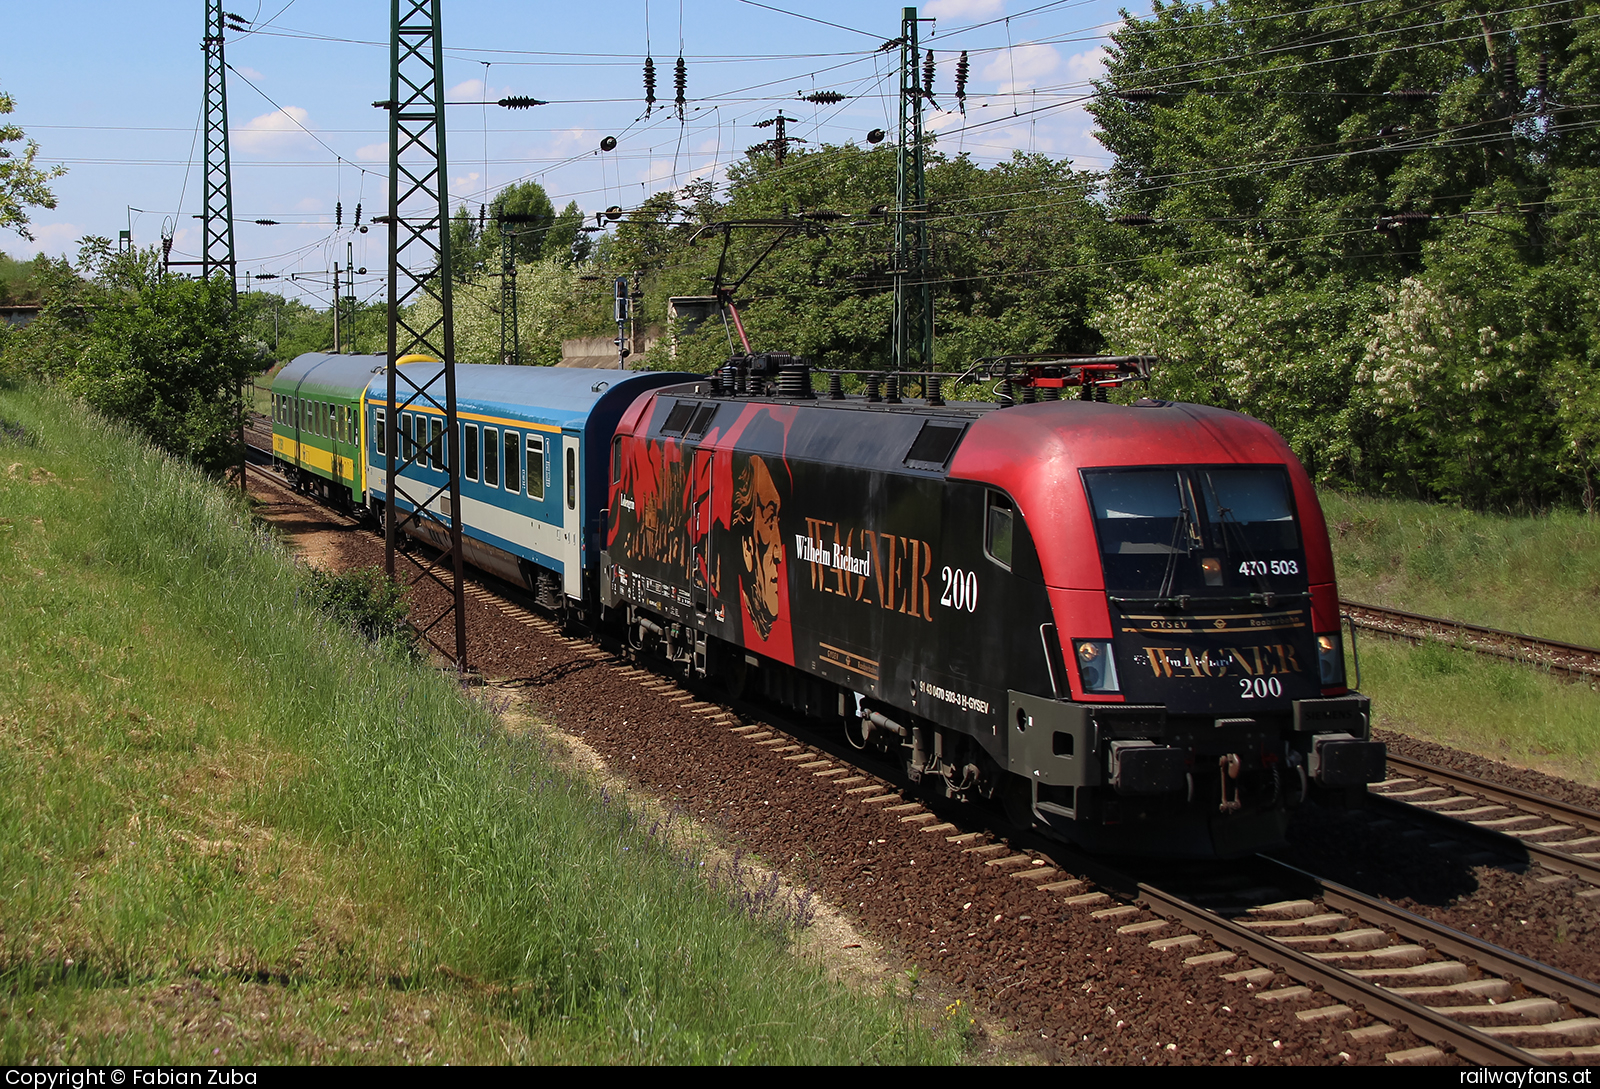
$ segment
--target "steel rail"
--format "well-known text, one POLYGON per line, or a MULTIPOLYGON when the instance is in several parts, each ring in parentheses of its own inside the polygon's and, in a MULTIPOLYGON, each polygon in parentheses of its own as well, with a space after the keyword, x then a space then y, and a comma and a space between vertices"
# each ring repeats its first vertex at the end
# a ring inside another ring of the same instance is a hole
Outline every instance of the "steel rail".
POLYGON ((1544 1066, 1546 1061, 1520 1048, 1459 1023, 1426 1006, 1327 965, 1298 950, 1279 943, 1154 886, 1141 882, 1138 886, 1138 902, 1156 914, 1174 919, 1236 952, 1243 952, 1258 962, 1282 971, 1304 984, 1313 984, 1346 1004, 1359 1007, 1394 1026, 1410 1032, 1443 1049, 1452 1050, 1469 1061, 1492 1066, 1544 1066))
POLYGON ((1387 811, 1400 817, 1428 824, 1458 838, 1471 838, 1502 855, 1518 861, 1531 860, 1553 871, 1575 877, 1600 887, 1600 865, 1576 855, 1473 824, 1444 812, 1437 812, 1396 799, 1369 792, 1366 804, 1375 811, 1387 811))
POLYGON ((1600 811, 1573 805, 1542 795, 1482 779, 1478 777, 1407 757, 1389 753, 1388 765, 1404 770, 1410 775, 1455 788, 1541 816, 1600 833, 1600 811))
POLYGON ((1600 649, 1457 621, 1341 599, 1340 608, 1352 624, 1370 631, 1412 639, 1457 637, 1466 649, 1507 660, 1543 665, 1555 673, 1588 679, 1600 677, 1600 649))
POLYGON ((1258 857, 1315 885, 1323 902, 1332 909, 1349 911, 1365 921, 1378 924, 1411 941, 1438 950, 1466 964, 1488 971, 1593 1015, 1600 1015, 1600 985, 1549 966, 1371 896, 1266 856, 1258 857))

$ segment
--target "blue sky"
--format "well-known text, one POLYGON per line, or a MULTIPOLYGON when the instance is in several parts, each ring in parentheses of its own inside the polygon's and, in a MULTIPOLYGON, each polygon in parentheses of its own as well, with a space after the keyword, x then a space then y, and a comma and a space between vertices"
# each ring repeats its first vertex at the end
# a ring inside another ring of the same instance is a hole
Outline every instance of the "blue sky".
MULTIPOLYGON (((443 0, 447 98, 473 102, 516 94, 550 100, 550 105, 522 111, 462 104, 447 109, 448 163, 452 197, 473 207, 510 182, 535 177, 559 207, 574 199, 586 213, 724 172, 750 146, 771 135, 753 125, 782 109, 795 119, 789 134, 817 143, 861 142, 874 126, 894 132, 894 55, 876 49, 899 32, 901 6, 888 3, 776 0, 768 8, 737 0, 563 4, 443 0), (680 45, 689 67, 685 122, 671 113, 672 70, 680 45), (647 47, 658 71, 657 109, 644 119, 641 65, 647 47), (818 107, 798 98, 817 89, 855 96, 838 105, 818 107), (597 150, 607 134, 620 140, 612 153, 597 150)), ((0 249, 14 257, 74 254, 78 237, 132 228, 136 245, 153 245, 169 220, 176 229, 175 251, 194 254, 199 240, 200 185, 203 2, 126 4, 62 2, 8 5, 0 87, 17 99, 12 120, 41 145, 40 163, 64 163, 70 172, 53 184, 59 207, 32 213, 35 243, 0 233, 0 249)), ((358 295, 380 292, 384 235, 349 230, 358 201, 365 221, 387 200, 387 119, 371 102, 388 97, 388 2, 379 0, 227 0, 226 9, 250 21, 256 32, 228 35, 226 51, 239 272, 323 273, 353 245, 356 264, 370 269, 358 295), (334 229, 335 201, 344 203, 343 231, 334 229)), ((1117 0, 935 0, 920 7, 924 39, 940 64, 934 91, 947 112, 930 116, 942 150, 992 162, 1019 149, 1070 158, 1088 170, 1107 164, 1081 104, 1121 5, 1117 0), (962 48, 971 58, 966 117, 954 111, 954 68, 962 48)), ((280 289, 319 303, 316 285, 279 281, 280 289)))

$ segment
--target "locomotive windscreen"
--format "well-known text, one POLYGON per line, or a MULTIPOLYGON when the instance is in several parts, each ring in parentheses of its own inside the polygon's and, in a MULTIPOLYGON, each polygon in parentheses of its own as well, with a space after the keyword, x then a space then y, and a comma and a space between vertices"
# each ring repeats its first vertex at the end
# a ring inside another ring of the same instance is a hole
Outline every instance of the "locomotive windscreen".
POLYGON ((1167 597, 1173 595, 1219 596, 1244 590, 1304 588, 1305 578, 1298 531, 1286 473, 1279 467, 1182 467, 1132 470, 1088 470, 1082 474, 1093 509, 1108 591, 1167 597))

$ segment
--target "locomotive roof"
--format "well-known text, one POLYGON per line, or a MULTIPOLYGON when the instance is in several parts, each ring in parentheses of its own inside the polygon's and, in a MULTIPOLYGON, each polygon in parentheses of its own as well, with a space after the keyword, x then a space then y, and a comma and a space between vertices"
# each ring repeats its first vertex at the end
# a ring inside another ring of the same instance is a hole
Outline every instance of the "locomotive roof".
MULTIPOLYGON (((586 424, 597 404, 614 390, 632 388, 639 391, 692 376, 660 372, 558 368, 542 366, 465 364, 456 366, 456 389, 458 402, 469 402, 480 409, 504 411, 512 415, 555 426, 580 427, 586 424)), ((404 365, 412 380, 420 384, 439 372, 439 364, 418 363, 404 365)), ((387 397, 386 377, 381 371, 368 382, 367 398, 381 400, 387 397)), ((435 391, 442 397, 442 383, 435 391)))
POLYGON ((297 388, 301 396, 313 394, 330 396, 341 399, 355 399, 368 384, 374 374, 382 374, 386 365, 386 355, 361 355, 318 353, 305 353, 286 364, 273 380, 274 392, 293 394, 297 388))

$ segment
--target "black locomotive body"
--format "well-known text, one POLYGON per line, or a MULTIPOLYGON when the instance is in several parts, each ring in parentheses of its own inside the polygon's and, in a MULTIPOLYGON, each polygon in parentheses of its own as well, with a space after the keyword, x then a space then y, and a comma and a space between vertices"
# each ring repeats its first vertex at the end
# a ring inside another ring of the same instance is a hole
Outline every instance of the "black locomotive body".
POLYGON ((1058 401, 1002 408, 987 404, 896 404, 859 397, 812 398, 808 379, 787 386, 803 396, 729 395, 704 380, 643 395, 623 418, 613 442, 601 600, 626 612, 632 635, 700 674, 716 674, 814 715, 842 717, 852 743, 902 754, 908 773, 955 796, 1003 796, 1013 813, 1092 849, 1186 855, 1239 854, 1281 839, 1289 810, 1309 793, 1355 794, 1383 774, 1383 747, 1369 740, 1367 701, 1346 688, 1331 556, 1311 482, 1279 436, 1248 416, 1190 405, 1058 401))

